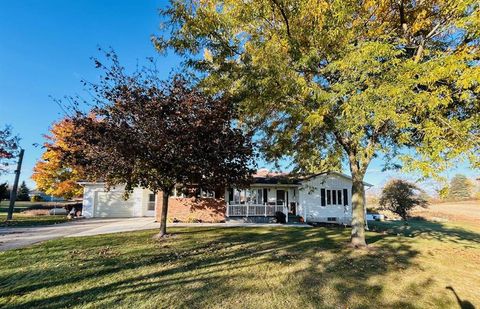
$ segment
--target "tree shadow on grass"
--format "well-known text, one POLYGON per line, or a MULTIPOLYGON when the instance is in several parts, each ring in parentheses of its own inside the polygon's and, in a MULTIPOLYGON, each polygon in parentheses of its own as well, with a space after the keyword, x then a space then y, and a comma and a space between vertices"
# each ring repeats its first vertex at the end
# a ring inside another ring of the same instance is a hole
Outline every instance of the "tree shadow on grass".
POLYGON ((401 235, 411 237, 421 237, 456 243, 466 246, 479 245, 480 243, 480 234, 463 228, 449 226, 443 223, 418 219, 408 221, 408 225, 405 225, 403 221, 368 222, 370 227, 373 231, 388 233, 386 234, 401 235))
POLYGON ((32 254, 44 260, 44 267, 26 270, 23 263, 16 265, 15 271, 0 277, 0 297, 7 299, 4 308, 33 307, 53 308, 84 304, 103 307, 126 306, 134 300, 138 300, 137 306, 147 306, 143 301, 149 301, 148 306, 171 307, 251 307, 254 303, 251 299, 264 299, 257 307, 284 307, 289 300, 295 298, 292 306, 319 307, 374 306, 413 307, 409 302, 389 303, 383 297, 382 285, 368 283, 369 278, 415 266, 412 259, 419 253, 410 247, 406 239, 393 245, 381 240, 385 235, 377 235, 368 241, 374 244, 370 250, 359 252, 345 246, 349 233, 348 229, 326 228, 301 229, 275 227, 271 228, 237 228, 175 229, 176 236, 159 243, 151 241, 152 232, 130 233, 114 236, 89 238, 89 244, 83 244, 77 247, 65 239, 32 248, 32 254), (60 259, 66 252, 73 263, 46 263, 50 259, 60 259), (70 267, 76 264, 85 264, 73 272, 70 267), (137 246, 126 252, 120 250, 126 246, 137 246), (39 294, 44 291, 57 290, 56 294, 39 294), (272 298, 263 297, 269 294, 272 298))

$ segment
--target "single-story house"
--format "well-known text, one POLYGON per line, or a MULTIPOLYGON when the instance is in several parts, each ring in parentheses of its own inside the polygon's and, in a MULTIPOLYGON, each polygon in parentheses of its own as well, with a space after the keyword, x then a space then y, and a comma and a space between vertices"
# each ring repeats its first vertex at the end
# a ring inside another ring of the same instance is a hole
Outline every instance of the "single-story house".
MULTIPOLYGON (((352 216, 351 198, 352 180, 350 176, 337 172, 321 173, 297 178, 293 178, 284 173, 272 173, 264 169, 259 171, 253 176, 254 181, 248 189, 229 188, 215 192, 205 191, 194 187, 181 190, 175 190, 169 200, 168 216, 170 221, 195 222, 218 222, 239 220, 249 222, 271 222, 278 211, 283 212, 287 218, 302 218, 305 223, 325 222, 343 224, 350 224, 352 216)), ((124 191, 122 187, 111 188, 110 191, 106 191, 103 183, 81 182, 84 188, 83 203, 83 215, 88 218, 95 217, 154 217, 159 221, 162 204, 162 193, 156 194, 146 189, 136 188, 127 200, 123 199, 124 191)), ((372 185, 365 183, 368 188, 372 185)))

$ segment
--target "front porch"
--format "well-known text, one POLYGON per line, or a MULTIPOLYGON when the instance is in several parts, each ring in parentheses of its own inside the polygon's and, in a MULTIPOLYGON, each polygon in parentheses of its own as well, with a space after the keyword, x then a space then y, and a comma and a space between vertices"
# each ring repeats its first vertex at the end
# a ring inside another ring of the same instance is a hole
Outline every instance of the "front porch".
POLYGON ((289 215, 297 215, 299 203, 298 202, 298 185, 269 186, 264 184, 262 185, 253 186, 249 189, 228 189, 228 200, 226 210, 226 215, 227 219, 240 218, 252 218, 247 221, 272 222, 277 212, 285 214, 287 223, 289 215), (261 219, 262 217, 267 219, 261 219))
POLYGON ((247 217, 252 216, 262 216, 266 217, 270 216, 274 217, 276 212, 281 212, 288 216, 289 211, 288 207, 284 203, 280 205, 274 205, 276 204, 271 205, 266 203, 262 205, 256 204, 245 204, 227 204, 226 217, 237 216, 247 217))

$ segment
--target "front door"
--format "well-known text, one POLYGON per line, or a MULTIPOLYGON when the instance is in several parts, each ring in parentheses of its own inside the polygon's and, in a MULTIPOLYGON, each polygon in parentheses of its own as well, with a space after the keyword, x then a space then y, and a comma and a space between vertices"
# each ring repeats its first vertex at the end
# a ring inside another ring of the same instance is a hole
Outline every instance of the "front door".
POLYGON ((276 204, 279 205, 284 205, 285 202, 286 204, 285 195, 285 190, 278 190, 277 188, 276 195, 276 204))
POLYGON ((156 198, 156 194, 154 194, 150 193, 148 196, 148 201, 146 210, 145 215, 146 216, 155 216, 155 210, 156 198))

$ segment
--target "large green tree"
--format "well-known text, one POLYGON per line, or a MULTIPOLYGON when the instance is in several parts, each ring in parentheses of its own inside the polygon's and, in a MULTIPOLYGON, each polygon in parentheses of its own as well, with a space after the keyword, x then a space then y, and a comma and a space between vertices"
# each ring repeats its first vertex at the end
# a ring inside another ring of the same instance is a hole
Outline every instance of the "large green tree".
POLYGON ((479 141, 479 43, 480 25, 479 6, 476 0, 454 1, 447 0, 427 1, 389 0, 260 0, 256 1, 218 0, 171 0, 170 6, 162 12, 164 33, 152 39, 161 53, 171 49, 186 58, 186 63, 201 79, 201 84, 212 93, 227 93, 236 98, 242 122, 256 129, 266 158, 273 161, 288 158, 303 172, 340 168, 343 163, 348 165, 353 178, 353 217, 351 243, 357 247, 365 246, 364 227, 364 176, 371 161, 375 156, 382 155, 387 168, 404 163, 405 168, 419 169, 426 176, 444 169, 459 159, 469 158, 478 167, 479 141))

